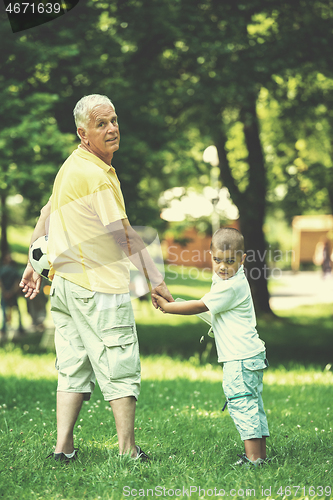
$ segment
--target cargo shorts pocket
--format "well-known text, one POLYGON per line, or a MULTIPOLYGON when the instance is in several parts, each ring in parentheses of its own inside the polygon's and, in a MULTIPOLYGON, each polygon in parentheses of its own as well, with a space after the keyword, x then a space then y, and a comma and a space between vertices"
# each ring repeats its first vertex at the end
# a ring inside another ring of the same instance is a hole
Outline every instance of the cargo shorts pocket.
POLYGON ((134 326, 130 325, 128 326, 115 326, 102 332, 102 340, 105 347, 108 361, 110 378, 113 380, 135 376, 140 372, 140 362, 137 336, 134 326))
POLYGON ((263 371, 268 367, 268 363, 263 355, 259 356, 248 359, 242 360, 243 370, 243 379, 246 387, 251 390, 253 394, 257 397, 262 392, 263 388, 263 371))
POLYGON ((96 304, 94 298, 96 292, 77 286, 74 288, 72 283, 71 290, 72 298, 71 307, 74 307, 74 310, 77 309, 85 315, 88 314, 92 314, 95 309, 96 304))
POLYGON ((86 304, 89 300, 93 298, 96 292, 88 290, 89 289, 80 288, 82 289, 78 289, 72 290, 73 298, 81 301, 86 304))
POLYGON ((268 367, 268 363, 266 359, 255 358, 251 358, 247 360, 243 360, 243 366, 246 370, 253 371, 257 371, 266 369, 268 367))

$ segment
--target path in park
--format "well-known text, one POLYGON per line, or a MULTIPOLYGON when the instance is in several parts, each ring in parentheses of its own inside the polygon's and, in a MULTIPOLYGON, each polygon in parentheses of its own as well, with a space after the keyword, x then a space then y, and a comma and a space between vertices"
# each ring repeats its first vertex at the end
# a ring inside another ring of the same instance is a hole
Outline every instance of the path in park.
POLYGON ((273 292, 271 293, 270 304, 273 310, 291 309, 303 305, 311 305, 315 303, 332 303, 333 307, 333 274, 331 277, 324 279, 320 271, 307 271, 295 273, 287 271, 282 273, 280 277, 274 280, 273 292))

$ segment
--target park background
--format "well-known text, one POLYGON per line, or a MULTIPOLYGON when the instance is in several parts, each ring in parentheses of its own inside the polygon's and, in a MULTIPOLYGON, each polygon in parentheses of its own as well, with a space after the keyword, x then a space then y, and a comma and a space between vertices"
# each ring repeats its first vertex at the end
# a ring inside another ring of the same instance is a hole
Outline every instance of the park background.
MULTIPOLYGON (((312 262, 302 263, 299 275, 292 275, 292 222, 295 216, 332 215, 333 200, 332 126, 333 122, 333 1, 215 0, 123 0, 108 2, 83 0, 64 16, 45 25, 13 34, 3 10, 1 14, 0 91, 0 151, 1 255, 10 250, 18 265, 24 267, 31 233, 40 209, 50 196, 53 180, 62 162, 78 146, 71 109, 84 94, 99 93, 108 95, 114 103, 120 121, 121 143, 113 162, 122 185, 129 221, 135 226, 152 226, 163 240, 188 248, 188 232, 195 226, 198 239, 208 239, 215 224, 237 225, 244 234, 247 248, 257 257, 246 264, 258 316, 258 330, 267 347, 271 368, 267 373, 264 398, 273 437, 270 442, 271 466, 259 472, 233 470, 230 465, 243 448, 227 412, 220 413, 224 402, 221 387, 222 371, 216 363, 215 348, 199 318, 164 317, 145 302, 135 301, 143 370, 143 385, 137 413, 137 441, 155 460, 148 466, 118 461, 114 423, 97 389, 76 428, 81 453, 81 462, 69 468, 55 468, 43 460, 54 444, 56 379, 52 338, 52 323, 48 313, 45 331, 15 336, 0 347, 0 498, 121 499, 124 484, 136 490, 161 485, 169 489, 193 485, 205 488, 256 489, 256 498, 264 497, 262 487, 273 489, 267 497, 329 497, 332 477, 332 285, 312 262), (283 287, 298 278, 302 292, 285 292, 283 287), (266 269, 283 271, 281 280, 268 279, 266 269), (285 296, 284 307, 272 307, 278 294, 285 296), (296 304, 289 295, 308 296, 296 304), (322 293, 313 294, 315 285, 322 293), (254 268, 260 271, 254 280, 254 268)), ((175 297, 198 298, 210 289, 210 277, 201 265, 176 265, 166 260, 166 281, 175 297)), ((24 326, 30 329, 25 301, 21 296, 24 326)))

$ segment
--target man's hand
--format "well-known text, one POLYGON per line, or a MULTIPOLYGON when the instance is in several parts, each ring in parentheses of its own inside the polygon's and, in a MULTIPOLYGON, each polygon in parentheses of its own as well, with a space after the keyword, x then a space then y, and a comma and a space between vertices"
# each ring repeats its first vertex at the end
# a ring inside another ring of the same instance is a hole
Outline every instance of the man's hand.
MULTIPOLYGON (((37 295, 39 293, 41 284, 42 278, 39 274, 35 272, 30 262, 29 261, 20 281, 19 286, 25 294, 26 298, 34 299, 37 295)), ((30 244, 31 244, 40 237, 46 235, 51 211, 51 197, 48 202, 41 210, 41 214, 38 220, 33 233, 30 244)))
POLYGON ((41 282, 42 278, 38 273, 36 273, 30 263, 28 263, 22 277, 21 281, 18 285, 22 288, 22 292, 25 293, 26 298, 34 299, 40 291, 41 282))
POLYGON ((163 280, 160 284, 153 289, 151 291, 152 302, 153 306, 158 310, 159 306, 157 302, 156 296, 160 296, 164 298, 167 302, 174 302, 174 300, 166 285, 164 281, 163 280))

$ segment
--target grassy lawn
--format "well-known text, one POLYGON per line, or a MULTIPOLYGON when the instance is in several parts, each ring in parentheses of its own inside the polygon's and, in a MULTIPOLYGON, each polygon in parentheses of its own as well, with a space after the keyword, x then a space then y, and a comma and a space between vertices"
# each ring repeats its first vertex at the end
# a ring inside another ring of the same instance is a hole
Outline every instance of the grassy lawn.
MULTIPOLYGON (((84 405, 75 429, 76 444, 80 449, 80 460, 67 466, 44 460, 55 444, 56 428, 55 407, 56 373, 54 367, 54 352, 44 353, 35 337, 35 343, 22 345, 10 343, 0 348, 0 498, 9 499, 49 500, 151 498, 208 498, 218 494, 235 498, 279 499, 332 498, 332 398, 333 373, 329 364, 331 360, 327 345, 318 341, 318 331, 327 342, 332 331, 330 306, 322 305, 290 311, 280 319, 260 326, 261 336, 265 333, 271 366, 265 375, 264 401, 272 437, 268 441, 269 454, 273 459, 270 465, 258 471, 236 470, 231 466, 243 449, 239 436, 227 411, 221 412, 224 401, 221 385, 223 371, 217 364, 214 350, 206 339, 201 345, 199 339, 208 329, 199 319, 163 315, 144 302, 135 306, 141 346, 143 383, 136 416, 136 441, 153 458, 149 465, 118 458, 117 438, 112 413, 97 387, 90 402, 84 405), (300 348, 309 362, 304 364, 298 355, 300 348), (318 348, 317 357, 312 356, 317 341, 318 348), (155 350, 160 354, 146 354, 155 350)), ((183 290, 179 295, 186 296, 197 293, 183 290)))
MULTIPOLYGON (((136 412, 136 441, 152 459, 149 465, 118 457, 117 437, 112 413, 97 387, 90 401, 84 404, 75 429, 76 446, 80 448, 79 460, 73 464, 63 465, 45 459, 55 445, 56 431, 55 401, 56 375, 52 345, 52 327, 49 332, 48 349, 41 335, 30 335, 0 347, 0 499, 21 500, 117 500, 140 498, 181 498, 204 499, 210 498, 303 499, 333 499, 332 432, 333 425, 332 382, 333 322, 331 305, 308 306, 282 312, 274 319, 258 319, 258 331, 266 344, 270 366, 264 377, 264 399, 271 435, 267 446, 272 463, 259 470, 234 469, 232 465, 243 451, 242 443, 227 410, 223 412, 222 369, 216 362, 216 352, 212 340, 206 335, 208 327, 199 318, 164 315, 148 303, 135 300, 134 305, 142 357, 142 389, 136 412)), ((165 278, 174 297, 199 298, 210 289, 211 278, 209 272, 169 267, 165 278)), ((24 324, 29 324, 29 318, 24 311, 24 324)), ((21 297, 22 311, 26 305, 21 297)))
POLYGON ((142 393, 137 407, 136 424, 136 440, 152 458, 151 464, 142 464, 118 457, 117 438, 112 414, 97 388, 91 400, 83 405, 75 430, 76 444, 80 449, 79 461, 66 466, 45 460, 46 455, 52 451, 56 436, 55 405, 56 378, 53 354, 35 355, 23 354, 21 350, 10 345, 0 351, 0 498, 13 499, 118 499, 162 496, 176 498, 183 489, 191 491, 191 498, 208 498, 215 488, 234 498, 333 498, 330 492, 333 474, 332 445, 333 412, 330 406, 333 375, 330 370, 296 368, 287 371, 283 368, 270 369, 265 376, 264 398, 271 431, 268 448, 273 462, 260 470, 250 471, 243 469, 235 470, 231 465, 242 451, 242 444, 228 412, 220 412, 224 402, 221 387, 221 367, 209 365, 198 366, 195 362, 176 360, 166 356, 144 356, 142 360, 143 376, 142 393), (201 496, 195 489, 201 487, 201 496))

